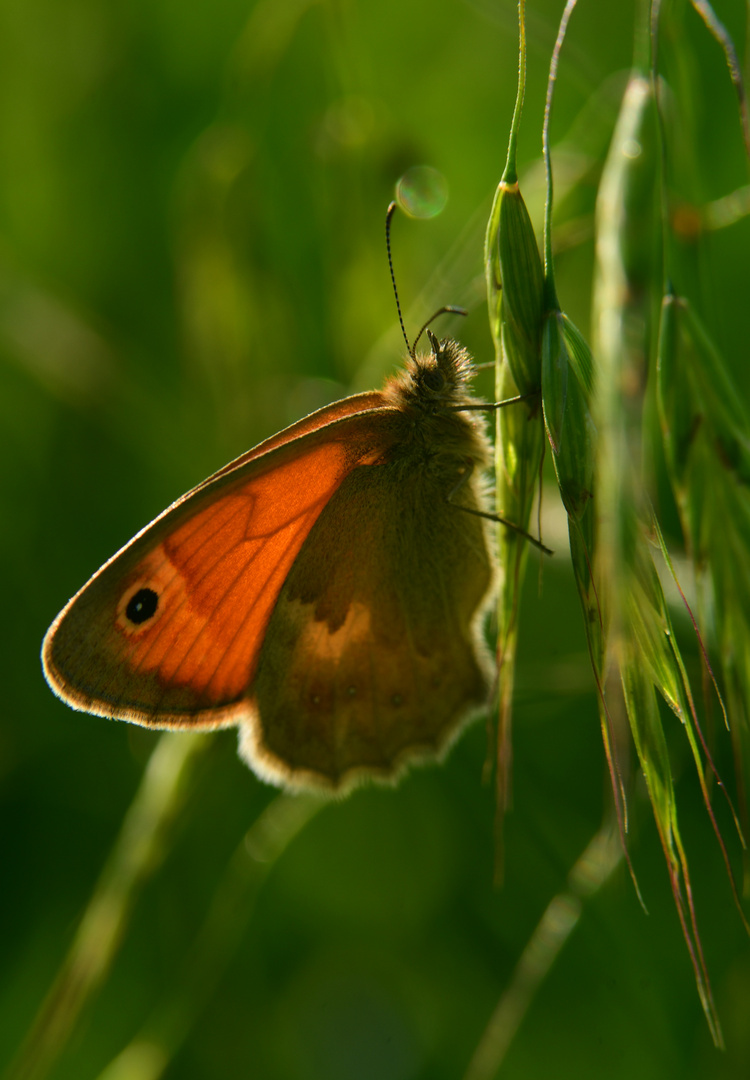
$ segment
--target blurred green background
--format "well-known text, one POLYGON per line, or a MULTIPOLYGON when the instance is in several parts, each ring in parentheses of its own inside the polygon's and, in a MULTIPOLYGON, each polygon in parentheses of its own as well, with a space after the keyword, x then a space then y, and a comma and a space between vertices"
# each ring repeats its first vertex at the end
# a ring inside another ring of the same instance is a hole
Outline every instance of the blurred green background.
MULTIPOLYGON (((403 354, 386 264, 382 222, 396 179, 409 165, 432 164, 450 184, 448 209, 429 224, 395 219, 394 258, 409 331, 441 303, 465 303, 471 317, 439 328, 459 335, 481 361, 493 358, 482 299, 482 233, 503 160, 516 86, 516 9, 512 0, 330 0, 198 0, 121 4, 99 0, 5 0, 0 9, 0 552, 7 617, 2 621, 0 1061, 10 1061, 57 972, 158 736, 67 710, 45 686, 37 656, 44 631, 64 602, 106 558, 175 497, 260 439, 330 399, 378 385, 403 354)), ((596 704, 564 541, 556 535, 540 595, 532 564, 524 610, 514 737, 514 809, 506 824, 505 886, 493 887, 493 794, 481 778, 487 743, 481 722, 465 735, 443 766, 414 770, 396 790, 369 788, 323 808, 273 866, 223 976, 164 1075, 187 1080, 256 1077, 260 1080, 437 1080, 461 1077, 534 926, 601 822, 607 791, 596 704)), ((725 1055, 711 1047, 648 807, 636 782, 631 799, 632 857, 650 915, 645 915, 622 868, 586 906, 580 924, 533 1003, 505 1062, 502 1077, 745 1078, 750 1074, 750 946, 737 916, 679 729, 672 745, 702 937, 728 1045, 725 1055)), ((274 793, 239 763, 232 731, 207 742, 160 864, 140 895, 110 975, 51 1074, 56 1078, 94 1079, 180 983, 182 965, 235 849, 274 793)), ((580 0, 561 64, 553 127, 560 171, 558 290, 565 308, 587 332, 596 182, 631 53, 633 6, 580 0)), ((667 61, 695 126, 686 161, 684 198, 701 202, 722 197, 747 181, 735 103, 720 51, 689 11, 667 61)), ((695 242, 700 309, 748 393, 747 303, 750 231, 745 220, 695 242)), ((546 74, 562 3, 534 0, 528 13, 529 85, 520 148, 532 213, 542 225, 537 180, 546 74)), ((730 0, 716 7, 740 45, 745 39, 745 4, 730 0)), ((740 846, 719 806, 736 869, 740 846)), ((726 740, 719 739, 719 768, 731 780, 726 740)))

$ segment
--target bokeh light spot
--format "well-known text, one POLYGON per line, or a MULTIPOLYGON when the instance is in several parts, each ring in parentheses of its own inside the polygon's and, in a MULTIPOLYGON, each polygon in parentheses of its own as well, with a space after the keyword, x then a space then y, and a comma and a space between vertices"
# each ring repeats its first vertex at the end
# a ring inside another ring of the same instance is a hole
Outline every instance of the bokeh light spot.
POLYGON ((444 208, 448 199, 448 183, 444 175, 432 166, 422 165, 409 168, 396 183, 396 199, 400 207, 411 217, 425 219, 437 216, 444 208))

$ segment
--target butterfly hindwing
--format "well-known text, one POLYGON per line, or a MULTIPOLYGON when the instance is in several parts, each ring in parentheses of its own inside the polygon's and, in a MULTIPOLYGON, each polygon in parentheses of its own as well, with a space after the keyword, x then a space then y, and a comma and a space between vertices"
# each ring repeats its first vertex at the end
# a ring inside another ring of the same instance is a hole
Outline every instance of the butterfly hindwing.
MULTIPOLYGON (((486 701, 488 682, 478 624, 492 574, 482 522, 449 504, 445 497, 456 477, 429 474, 397 463, 358 469, 348 476, 317 521, 282 590, 270 621, 251 695, 252 711, 241 730, 241 750, 255 768, 276 782, 304 786, 313 783, 341 789, 363 774, 393 775, 405 758, 441 752, 457 733, 468 711, 486 701)), ((474 493, 467 489, 466 500, 476 506, 474 493)))

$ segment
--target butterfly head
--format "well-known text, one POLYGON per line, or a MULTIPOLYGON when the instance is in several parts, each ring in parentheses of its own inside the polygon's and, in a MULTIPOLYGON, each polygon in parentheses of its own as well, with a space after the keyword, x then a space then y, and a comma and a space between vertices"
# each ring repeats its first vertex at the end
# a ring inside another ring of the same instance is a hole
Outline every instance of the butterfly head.
POLYGON ((427 330, 431 348, 430 353, 413 353, 407 362, 404 372, 394 380, 399 398, 404 404, 428 412, 436 412, 447 406, 457 406, 470 400, 469 384, 473 374, 472 362, 468 352, 456 342, 450 339, 438 340, 432 332, 427 330))

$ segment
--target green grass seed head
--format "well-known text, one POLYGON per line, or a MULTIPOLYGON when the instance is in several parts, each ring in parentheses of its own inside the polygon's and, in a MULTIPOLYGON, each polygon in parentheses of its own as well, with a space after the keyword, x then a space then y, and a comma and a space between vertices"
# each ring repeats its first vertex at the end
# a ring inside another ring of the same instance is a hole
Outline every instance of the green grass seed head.
POLYGON ((694 410, 681 330, 682 315, 678 298, 670 294, 663 298, 660 322, 656 372, 656 388, 657 406, 666 460, 675 486, 683 488, 696 423, 698 418, 694 410))
POLYGON ((579 521, 593 493, 596 434, 589 407, 591 379, 591 356, 583 338, 569 319, 559 311, 550 313, 545 320, 542 343, 542 398, 545 423, 562 500, 569 515, 579 521))
POLYGON ((693 386, 694 406, 707 426, 713 441, 718 463, 727 470, 735 474, 740 483, 750 487, 750 427, 747 416, 747 406, 729 371, 728 365, 715 345, 691 305, 683 301, 681 311, 690 363, 690 375, 693 386))
POLYGON ((542 264, 532 224, 517 182, 511 183, 500 181, 488 235, 489 281, 491 311, 494 286, 499 306, 499 330, 504 356, 520 394, 539 392, 541 378, 540 367, 543 279, 542 264))
MULTIPOLYGON (((750 490, 750 427, 746 418, 744 404, 725 362, 687 300, 669 294, 663 301, 657 364, 657 399, 664 450, 674 492, 683 517, 683 526, 695 557, 710 550, 716 512, 711 504, 723 498, 720 489, 726 484, 743 492, 750 490)), ((724 522, 719 529, 733 528, 733 522, 724 522)))

